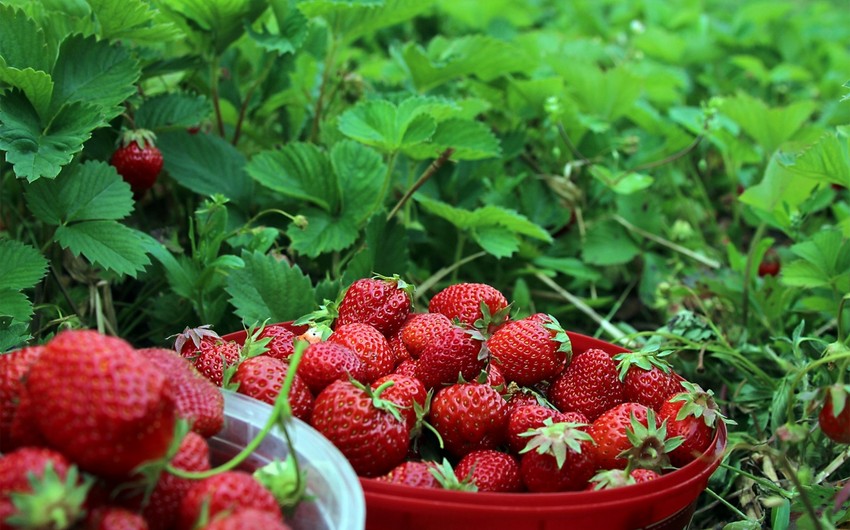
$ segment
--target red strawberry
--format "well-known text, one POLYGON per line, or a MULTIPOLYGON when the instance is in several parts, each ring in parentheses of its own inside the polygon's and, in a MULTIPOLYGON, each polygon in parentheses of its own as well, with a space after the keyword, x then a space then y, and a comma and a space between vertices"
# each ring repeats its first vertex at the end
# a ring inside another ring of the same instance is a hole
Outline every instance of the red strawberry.
POLYGON ((242 530, 251 529, 274 530, 291 530, 291 528, 279 517, 265 511, 251 508, 237 508, 235 511, 222 513, 207 525, 202 527, 200 530, 242 530))
POLYGON ((417 409, 424 410, 428 397, 428 393, 421 381, 414 377, 393 373, 380 378, 371 384, 371 388, 376 389, 388 381, 392 381, 393 385, 386 388, 382 394, 383 398, 397 404, 405 417, 409 428, 413 429, 417 420, 417 409))
POLYGON ((589 432, 595 442, 595 454, 598 467, 602 469, 626 468, 629 463, 634 466, 659 471, 670 466, 669 454, 682 442, 681 437, 667 438, 666 423, 662 421, 659 427, 654 410, 638 403, 627 402, 616 406, 603 414, 592 423, 589 432))
POLYGON ((347 379, 351 377, 357 380, 363 380, 363 363, 358 355, 348 347, 327 341, 311 344, 305 349, 297 370, 298 374, 315 396, 333 381, 340 379, 347 379))
MULTIPOLYGON (((0 355, 0 451, 9 451, 16 447, 27 445, 35 445, 44 440, 35 428, 23 429, 16 429, 18 433, 13 432, 13 425, 22 400, 30 398, 24 397, 25 391, 24 378, 37 357, 43 350, 43 346, 32 346, 0 355)), ((21 427, 30 423, 23 416, 27 416, 29 407, 24 406, 22 417, 17 420, 21 427)))
POLYGON ((356 280, 348 287, 338 307, 338 316, 335 323, 335 327, 341 326, 352 323, 363 323, 371 325, 387 337, 393 335, 402 325, 410 312, 413 286, 403 281, 397 276, 391 277, 378 276, 356 280))
POLYGON ((294 351, 294 342, 296 335, 292 331, 285 327, 280 325, 270 325, 264 327, 257 337, 258 340, 267 339, 271 340, 264 346, 267 350, 264 354, 287 362, 294 351))
POLYGON ((640 403, 657 411, 670 396, 682 391, 680 383, 683 379, 675 373, 664 358, 669 352, 628 352, 613 356, 618 363, 619 376, 625 387, 625 400, 640 403))
MULTIPOLYGON (((193 480, 181 478, 166 471, 163 471, 142 512, 152 530, 166 530, 173 527, 182 501, 188 491, 194 484, 193 480)), ((195 432, 189 432, 184 438, 170 463, 175 469, 196 472, 210 469, 210 460, 209 447, 205 439, 195 432)))
POLYGON ((482 356, 482 350, 483 342, 471 333, 459 327, 455 326, 424 349, 416 364, 415 371, 416 377, 421 380, 427 389, 440 388, 444 385, 456 383, 460 377, 467 381, 475 380, 486 365, 486 360, 482 356))
POLYGON ((22 526, 28 528, 47 528, 60 527, 76 520, 82 515, 87 492, 91 484, 90 480, 80 481, 78 473, 65 456, 54 450, 41 447, 21 447, 0 457, 0 520, 0 529, 9 530, 22 526), (11 499, 11 493, 26 495, 28 502, 16 506, 11 499), (51 510, 43 509, 48 502, 51 510))
POLYGON ((520 470, 523 482, 530 492, 547 492, 576 491, 584 488, 596 469, 593 441, 589 434, 585 431, 586 425, 569 422, 553 423, 551 419, 545 419, 544 425, 524 434, 529 443, 521 452, 520 470))
POLYGON ((384 387, 373 390, 350 381, 337 380, 326 387, 316 398, 311 421, 312 426, 333 443, 349 461, 359 476, 379 476, 387 473, 404 459, 409 447, 409 429, 403 416, 399 413, 397 405, 381 397, 384 387))
POLYGON ((638 468, 630 470, 622 469, 610 469, 601 471, 592 477, 587 489, 592 491, 615 488, 649 481, 661 477, 659 473, 651 470, 638 468))
POLYGON ((400 363, 396 367, 392 373, 396 374, 405 375, 416 377, 415 373, 416 369, 417 361, 410 359, 400 363))
POLYGON ((125 132, 122 136, 118 147, 114 152, 109 162, 129 185, 134 194, 138 198, 154 185, 163 166, 163 159, 161 151, 155 145, 155 136, 151 131, 141 129, 125 132))
POLYGON ((116 506, 105 506, 93 510, 86 518, 85 530, 150 530, 146 520, 140 515, 124 508, 116 506))
POLYGON ((30 370, 27 380, 27 390, 31 397, 37 425, 50 444, 84 469, 103 476, 119 478, 127 476, 142 462, 163 458, 171 442, 176 418, 176 408, 172 400, 169 380, 123 340, 87 330, 61 331, 47 345, 30 370))
POLYGON ((507 383, 505 378, 501 371, 497 366, 490 364, 487 368, 487 375, 485 383, 501 392, 507 387, 507 383))
POLYGON ((683 382, 684 391, 673 396, 661 406, 658 415, 659 421, 666 421, 667 433, 673 437, 682 437, 683 441, 681 445, 672 450, 669 455, 671 462, 674 466, 681 467, 703 454, 710 446, 717 420, 725 421, 715 402, 711 391, 706 391, 697 385, 687 382, 683 382))
POLYGON ((393 357, 393 361, 395 366, 406 360, 412 359, 410 353, 404 344, 401 336, 400 331, 388 338, 388 343, 393 357))
POLYGON ((394 357, 390 349, 388 341, 383 334, 370 324, 356 322, 337 326, 335 330, 328 339, 330 342, 343 345, 355 352, 364 364, 363 378, 365 383, 369 383, 391 372, 394 368, 394 357))
POLYGON ((435 466, 433 463, 424 461, 405 461, 395 467, 386 474, 376 478, 376 480, 397 484, 415 487, 440 488, 441 486, 437 479, 431 471, 435 466))
POLYGON ((554 423, 569 422, 580 424, 587 424, 587 419, 579 413, 575 412, 562 413, 552 408, 537 404, 531 404, 511 408, 509 405, 509 419, 507 429, 507 435, 508 445, 511 450, 517 453, 527 446, 528 438, 521 435, 531 430, 543 427, 546 419, 551 419, 554 423))
POLYGON ((507 404, 498 391, 487 385, 473 382, 455 384, 441 389, 436 393, 432 401, 430 417, 431 423, 441 436, 448 452, 459 457, 473 450, 482 449, 496 449, 506 438, 508 421, 507 404))
POLYGON ((513 381, 522 386, 528 386, 553 377, 561 372, 571 356, 571 345, 569 337, 557 321, 551 316, 538 313, 520 320, 508 322, 501 327, 488 339, 487 344, 495 363, 508 381, 513 381))
POLYGON ((590 421, 594 421, 600 414, 625 401, 625 387, 619 379, 615 362, 608 353, 600 349, 590 349, 573 357, 569 365, 553 383, 549 390, 549 399, 559 410, 580 412, 590 421))
POLYGON ((455 473, 459 480, 467 480, 476 486, 478 492, 501 492, 506 493, 519 492, 522 488, 519 464, 514 457, 503 452, 492 450, 475 450, 464 455, 455 467, 455 473))
POLYGON ((239 362, 242 352, 242 346, 234 341, 225 341, 219 338, 204 337, 196 350, 187 344, 181 352, 182 356, 189 358, 200 373, 218 386, 222 386, 225 371, 239 362))
MULTIPOLYGON (((278 359, 261 355, 246 359, 239 364, 232 381, 237 387, 237 392, 272 405, 274 404, 279 394, 290 365, 278 359)), ((308 388, 296 372, 294 376, 288 399, 291 409, 294 416, 304 421, 309 421, 313 405, 313 397, 308 388)))
POLYGON ((404 325, 401 329, 399 334, 404 345, 412 358, 417 359, 420 357, 425 348, 450 331, 453 325, 450 319, 441 313, 419 313, 411 315, 404 325))
POLYGON ((431 299, 429 305, 429 313, 440 313, 446 316, 451 320, 455 319, 469 326, 473 326, 477 320, 484 318, 481 307, 482 302, 487 306, 490 316, 504 313, 509 304, 503 294, 495 288, 489 285, 480 283, 459 283, 450 285, 437 293, 431 299))
POLYGON ((155 367, 172 381, 171 390, 171 395, 179 416, 189 421, 192 430, 205 437, 212 436, 221 430, 224 422, 224 400, 219 388, 197 370, 191 362, 177 354, 174 350, 159 348, 146 348, 138 350, 147 360, 151 365, 155 367))
POLYGON ((282 513, 275 497, 253 477, 250 473, 242 471, 226 471, 201 480, 194 481, 181 502, 176 525, 176 530, 192 530, 204 510, 211 521, 220 513, 253 508, 267 513, 282 521, 282 513))
POLYGON ((847 406, 847 398, 850 391, 847 387, 840 385, 833 385, 827 389, 818 418, 819 427, 826 436, 837 443, 850 444, 850 406, 847 406))

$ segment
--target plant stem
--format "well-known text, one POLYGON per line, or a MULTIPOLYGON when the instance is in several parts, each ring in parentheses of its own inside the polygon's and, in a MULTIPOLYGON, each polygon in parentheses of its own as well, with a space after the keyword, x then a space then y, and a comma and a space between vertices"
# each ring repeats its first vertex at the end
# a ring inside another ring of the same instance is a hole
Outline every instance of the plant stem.
POLYGON ((314 110, 314 114, 310 134, 310 139, 314 142, 318 139, 321 117, 324 107, 324 101, 328 83, 339 43, 337 38, 331 36, 331 44, 325 59, 321 82, 314 110))
POLYGON ((752 280, 753 252, 764 233, 766 229, 766 223, 761 223, 757 228, 750 243, 744 270, 744 280, 742 292, 742 329, 748 329, 749 311, 749 296, 750 284, 752 280))
POLYGON ((398 153, 396 150, 389 155, 387 162, 387 169, 384 177, 384 181, 380 192, 379 197, 381 201, 386 201, 387 195, 389 192, 391 186, 393 173, 398 153))
POLYGON ((670 249, 685 255, 711 268, 716 269, 720 268, 721 264, 716 260, 709 258, 691 250, 642 229, 634 225, 615 213, 612 218, 617 222, 630 231, 642 236, 670 249))
POLYGON ((210 62, 210 93, 216 118, 217 127, 219 135, 223 138, 225 137, 224 126, 220 104, 220 97, 218 88, 219 76, 219 60, 218 56, 214 56, 210 62))
POLYGON ((247 91, 241 105, 232 141, 232 145, 236 146, 240 138, 243 124, 248 106, 255 91, 265 80, 272 68, 274 61, 268 58, 272 56, 267 56, 263 68, 260 73, 247 91))
POLYGON ((733 512, 740 518, 744 520, 750 520, 750 518, 736 507, 727 501, 722 497, 709 488, 706 488, 705 491, 707 493, 729 509, 729 510, 733 512))
POLYGON ((392 209, 387 216, 388 221, 393 218, 400 209, 427 180, 431 178, 439 169, 451 156, 456 149, 449 147, 441 153, 439 157, 430 164, 418 179, 392 209))

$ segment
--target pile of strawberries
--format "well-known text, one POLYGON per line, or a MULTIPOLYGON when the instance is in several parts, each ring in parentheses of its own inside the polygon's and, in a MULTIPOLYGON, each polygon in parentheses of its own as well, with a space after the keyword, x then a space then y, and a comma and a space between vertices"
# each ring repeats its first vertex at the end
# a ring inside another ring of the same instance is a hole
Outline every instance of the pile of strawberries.
POLYGON ((681 378, 664 358, 672 352, 647 351, 629 352, 597 350, 573 351, 570 336, 551 315, 539 314, 511 320, 509 302, 495 287, 476 283, 454 283, 431 297, 427 313, 412 311, 412 287, 397 277, 378 276, 353 282, 340 299, 289 325, 270 325, 249 334, 245 348, 203 329, 191 331, 176 345, 210 380, 269 403, 275 402, 287 372, 296 367, 288 397, 293 415, 307 422, 335 444, 360 476, 416 486, 499 492, 553 492, 616 487, 652 479, 689 462, 709 449, 720 414, 711 393, 681 378), (304 339, 310 344, 295 356, 293 344, 304 339))
POLYGON ((275 484, 264 484, 248 471, 211 468, 209 438, 219 432, 225 419, 222 391, 195 369, 191 362, 169 349, 135 349, 123 340, 87 330, 62 331, 46 344, 0 354, 0 529, 181 530, 203 529, 212 530, 259 528, 278 530, 286 529, 279 499, 271 492, 275 484))

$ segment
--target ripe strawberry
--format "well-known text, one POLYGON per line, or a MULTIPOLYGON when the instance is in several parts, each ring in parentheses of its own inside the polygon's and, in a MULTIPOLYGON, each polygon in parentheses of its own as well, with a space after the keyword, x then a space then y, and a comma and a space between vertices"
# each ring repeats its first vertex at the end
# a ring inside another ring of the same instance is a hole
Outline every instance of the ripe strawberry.
POLYGON ((818 421, 821 431, 829 438, 837 443, 850 444, 850 406, 847 406, 849 389, 841 385, 833 385, 828 388, 823 401, 823 405, 818 416, 818 421))
MULTIPOLYGON (((236 386, 237 392, 272 405, 274 404, 280 392, 289 368, 288 364, 276 358, 261 355, 246 359, 239 364, 232 381, 236 386)), ((291 409, 294 416, 304 421, 309 421, 313 406, 313 397, 308 388, 296 372, 294 376, 288 399, 291 409)))
POLYGON ((558 322, 552 316, 539 313, 520 320, 508 322, 501 327, 488 339, 487 344, 495 363, 508 381, 513 381, 520 385, 528 386, 553 377, 560 373, 571 356, 571 344, 568 336, 558 322))
POLYGON ((608 353, 600 349, 589 349, 582 353, 575 355, 569 365, 553 383, 549 390, 549 399, 559 410, 580 412, 591 422, 607 410, 625 401, 625 387, 619 379, 615 362, 608 353))
POLYGON ((258 340, 267 339, 271 340, 264 346, 267 350, 264 354, 287 362, 294 351, 294 342, 296 335, 289 329, 281 325, 270 325, 264 327, 257 337, 258 340))
POLYGON ((491 364, 486 367, 487 374, 485 383, 490 386, 501 392, 502 391, 507 388, 507 382, 502 372, 497 366, 491 364))
POLYGON ((335 323, 336 327, 357 322, 371 325, 387 337, 393 335, 402 325, 410 312, 414 287, 397 277, 376 276, 372 278, 358 279, 348 287, 338 307, 338 316, 335 323))
POLYGON ((613 359, 618 362, 619 376, 625 387, 625 400, 643 404, 657 412, 664 402, 671 396, 682 391, 681 382, 683 378, 674 372, 669 364, 664 358, 667 353, 649 352, 629 352, 615 355, 613 359))
POLYGON ((567 422, 553 423, 552 419, 546 419, 541 426, 522 435, 529 441, 521 451, 520 470, 523 482, 530 492, 547 492, 576 491, 584 488, 596 469, 595 457, 593 449, 593 440, 586 430, 586 424, 567 422))
MULTIPOLYGON (((43 346, 32 346, 0 355, 0 450, 5 452, 24 445, 36 445, 43 440, 39 432, 34 428, 26 429, 14 429, 20 431, 13 434, 13 425, 22 400, 29 398, 23 396, 25 392, 24 378, 37 357, 43 350, 43 346)), ((22 416, 16 420, 22 425, 29 424, 22 416)), ((28 405, 23 408, 23 416, 28 415, 28 405)))
POLYGON ((667 438, 666 421, 658 424, 654 410, 637 403, 627 402, 616 406, 597 418, 590 427, 589 432, 595 442, 595 455, 598 467, 602 469, 623 469, 630 465, 659 472, 670 465, 669 454, 683 442, 681 437, 667 438))
POLYGON ((192 430, 205 437, 212 436, 220 431, 224 422, 224 399, 218 387, 200 373, 188 359, 180 356, 173 350, 158 348, 145 348, 137 351, 153 366, 171 380, 170 390, 178 415, 190 422, 192 430))
POLYGON ((437 479, 431 471, 435 466, 433 463, 425 461, 405 461, 395 467, 386 474, 376 478, 376 480, 397 484, 415 487, 440 488, 441 486, 437 479))
POLYGON ((382 377, 371 384, 372 389, 376 389, 388 381, 392 381, 393 385, 386 388, 382 394, 383 398, 397 404, 406 420, 409 428, 413 429, 417 420, 417 410, 424 410, 428 397, 428 393, 421 381, 414 377, 393 373, 382 377))
POLYGON ((646 469, 637 468, 632 470, 620 469, 610 469, 601 471, 591 478, 587 490, 595 491, 605 489, 610 489, 645 482, 658 478, 661 476, 658 472, 646 469))
POLYGON ((312 426, 333 443, 349 461, 359 476, 378 476, 387 473, 404 459, 409 447, 409 429, 405 419, 399 412, 396 404, 381 397, 384 387, 373 390, 353 382, 339 380, 330 384, 316 397, 311 422, 312 426))
POLYGON ((713 399, 713 392, 704 390, 699 386, 689 382, 683 382, 684 391, 669 398, 660 408, 658 415, 659 421, 666 421, 667 431, 670 436, 683 438, 682 444, 671 451, 669 455, 671 462, 674 466, 681 467, 703 454, 709 447, 713 437, 714 429, 718 420, 725 421, 713 399))
POLYGON ((209 339, 205 338, 201 343, 199 349, 188 354, 189 359, 194 359, 193 363, 197 370, 217 386, 222 386, 224 381, 224 375, 225 371, 239 362, 242 352, 242 346, 234 341, 224 341, 220 339, 209 339))
POLYGON ((412 358, 407 348, 404 344, 401 335, 399 331, 388 338, 389 347, 393 357, 393 361, 395 366, 404 361, 412 358))
POLYGON ((348 347, 328 341, 324 341, 308 345, 305 350, 298 366, 298 374, 308 387, 314 396, 335 380, 353 378, 357 380, 362 380, 364 367, 360 357, 348 347))
POLYGON ((274 530, 291 530, 291 527, 278 517, 265 511, 251 508, 237 508, 235 511, 222 513, 207 525, 202 527, 200 530, 240 530, 251 529, 274 530))
POLYGON ((279 506, 274 496, 255 479, 250 473, 242 471, 226 471, 201 480, 194 481, 182 500, 177 519, 176 530, 192 530, 204 510, 211 521, 220 513, 253 508, 267 513, 282 521, 282 514, 279 506))
POLYGON ((521 434, 542 427, 546 419, 551 419, 554 423, 569 422, 580 424, 587 424, 587 419, 578 412, 569 412, 563 413, 551 408, 538 404, 532 404, 511 408, 509 405, 509 417, 507 429, 507 439, 509 448, 514 452, 519 453, 527 444, 529 439, 521 434))
MULTIPOLYGON (((166 530, 173 527, 182 501, 188 491, 194 484, 193 480, 181 478, 164 470, 161 475, 146 504, 143 509, 142 514, 148 522, 151 530, 166 530)), ((185 471, 204 471, 210 469, 210 460, 209 447, 205 439, 195 432, 189 432, 184 438, 170 463, 172 467, 185 471)))
POLYGON ((412 358, 417 359, 421 356, 423 350, 442 336, 450 331, 453 325, 450 319, 441 313, 419 313, 411 315, 403 326, 400 331, 401 340, 412 358))
POLYGON ((436 393, 432 401, 430 417, 431 423, 441 436, 444 442, 446 450, 451 454, 460 457, 471 451, 479 449, 496 449, 506 438, 508 421, 507 404, 498 391, 485 384, 472 382, 455 384, 441 389, 436 393))
POLYGON ((478 492, 499 492, 508 493, 519 492, 522 488, 519 464, 513 456, 496 450, 475 450, 464 455, 455 467, 455 473, 459 480, 467 480, 476 486, 478 492))
POLYGON ((137 199, 154 185, 163 166, 163 159, 161 151, 155 145, 155 135, 150 131, 142 129, 128 131, 121 135, 118 148, 113 152, 110 163, 130 186, 137 199))
POLYGON ((402 375, 408 375, 416 378, 415 372, 417 363, 418 362, 412 359, 409 359, 398 364, 395 369, 392 373, 402 375))
POLYGON ((475 380, 486 365, 486 359, 482 357, 482 350, 483 342, 471 333, 458 326, 453 326, 450 330, 426 347, 417 361, 415 372, 416 377, 421 380, 427 389, 440 388, 444 385, 456 383, 460 377, 467 381, 475 380))
POLYGON ((127 476, 141 463, 162 458, 166 453, 173 435, 176 417, 176 408, 172 400, 169 380, 123 340, 88 330, 62 331, 49 342, 30 370, 27 380, 27 390, 31 397, 37 425, 50 444, 75 462, 83 469, 108 477, 122 478, 127 476))
POLYGON ((140 515, 124 508, 116 506, 106 506, 95 509, 87 515, 85 526, 86 530, 149 530, 149 526, 144 518, 140 515))
POLYGON ((383 334, 370 324, 356 322, 347 324, 338 325, 327 340, 333 343, 343 345, 354 351, 364 364, 363 371, 363 383, 369 383, 391 372, 394 368, 394 357, 390 349, 388 341, 383 334))
MULTIPOLYGON (((504 317, 508 304, 507 300, 502 293, 490 285, 479 283, 459 283, 450 285, 437 293, 431 299, 429 305, 429 313, 440 313, 452 320, 456 319, 469 326, 473 326, 477 320, 485 318, 480 305, 485 304, 491 317, 498 315, 504 317)), ((493 324, 498 325, 499 320, 498 316, 493 324)))

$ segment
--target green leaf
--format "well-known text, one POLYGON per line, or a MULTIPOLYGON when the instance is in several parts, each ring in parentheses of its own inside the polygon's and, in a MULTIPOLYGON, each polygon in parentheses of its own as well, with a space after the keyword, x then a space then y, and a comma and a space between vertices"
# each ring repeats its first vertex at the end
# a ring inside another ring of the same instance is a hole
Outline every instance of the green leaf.
POLYGON ((817 142, 796 154, 794 159, 790 160, 786 157, 780 157, 780 163, 793 174, 812 179, 841 185, 850 188, 850 137, 842 134, 830 133, 823 136, 817 142))
POLYGON ((39 71, 48 72, 52 70, 51 56, 48 52, 47 41, 44 33, 37 23, 22 10, 12 6, 0 4, 0 18, 3 22, 3 30, 0 34, 0 57, 6 66, 19 69, 32 68, 39 71))
POLYGON ((22 322, 28 322, 32 314, 32 304, 24 293, 11 289, 0 289, 0 315, 10 316, 14 320, 22 322))
POLYGON ((262 0, 171 0, 160 3, 160 7, 176 21, 182 25, 185 31, 196 33, 202 41, 202 48, 211 47, 216 55, 220 55, 234 42, 245 33, 245 28, 250 26, 268 7, 268 3, 262 0))
POLYGON ((179 29, 172 23, 167 21, 155 7, 152 3, 141 0, 88 0, 93 16, 97 21, 98 35, 105 40, 117 40, 122 39, 131 40, 136 43, 146 43, 169 42, 181 36, 179 29))
POLYGON ((340 198, 340 189, 327 155, 314 144, 302 143, 291 143, 278 150, 262 152, 253 157, 246 167, 246 172, 255 180, 262 185, 286 196, 312 203, 327 211, 337 210, 340 198))
POLYGON ((192 260, 184 256, 175 257, 165 246, 154 238, 144 233, 138 233, 145 251, 154 257, 164 268, 169 285, 175 293, 185 298, 190 299, 195 295, 200 272, 192 260))
POLYGON ((472 35, 450 40, 442 36, 435 37, 425 49, 415 42, 410 42, 399 48, 393 50, 393 54, 410 73, 411 79, 418 90, 424 92, 456 78, 471 75, 486 82, 511 73, 530 71, 534 66, 534 61, 521 50, 509 43, 489 36, 479 35, 472 35))
POLYGON ((272 322, 291 321, 315 309, 312 283, 296 264, 291 266, 285 261, 279 260, 268 254, 243 252, 242 257, 246 267, 231 272, 227 279, 226 290, 237 315, 242 318, 243 323, 250 324, 268 319, 272 322))
POLYGON ((829 286, 839 293, 847 292, 850 288, 850 243, 839 230, 823 230, 816 233, 808 240, 796 244, 790 247, 791 252, 800 258, 784 265, 781 280, 784 284, 809 288, 829 286))
POLYGON ((100 161, 89 161, 79 165, 68 167, 54 180, 42 179, 33 183, 27 188, 26 195, 27 205, 36 217, 46 223, 56 225, 85 220, 115 220, 124 218, 132 211, 134 203, 129 185, 122 179, 113 166, 100 161))
POLYGON ((630 237, 623 227, 613 221, 605 221, 588 226, 584 247, 582 249, 582 260, 588 264, 604 266, 624 264, 629 262, 640 253, 640 249, 630 237))
POLYGON ((94 106, 81 103, 67 104, 46 124, 41 121, 36 110, 20 90, 13 90, 0 95, 0 150, 5 151, 6 161, 13 165, 16 176, 32 182, 42 177, 53 178, 60 172, 61 168, 71 160, 75 154, 82 150, 83 143, 91 137, 92 130, 102 124, 102 116, 94 106))
POLYGON ((31 337, 28 323, 15 321, 7 315, 8 325, 0 325, 0 354, 22 347, 31 337))
POLYGON ((533 264, 541 268, 557 272, 571 278, 575 278, 587 280, 591 282, 599 282, 602 278, 601 273, 596 269, 588 266, 580 260, 575 258, 562 258, 542 256, 533 260, 533 264))
POLYGON ((34 108, 41 119, 48 117, 48 111, 54 87, 53 78, 45 72, 36 70, 29 68, 21 69, 4 66, 3 56, 0 56, 0 83, 4 83, 12 87, 18 88, 23 92, 34 108))
POLYGON ((775 151, 784 143, 792 138, 809 118, 817 107, 816 102, 805 100, 795 102, 787 106, 770 108, 765 102, 742 92, 734 97, 724 99, 720 105, 721 111, 737 122, 745 132, 753 138, 764 150, 767 155, 771 155, 775 151))
POLYGON ((617 66, 604 70, 594 64, 584 64, 571 62, 559 64, 568 91, 578 101, 580 110, 598 120, 609 123, 627 114, 640 96, 642 90, 640 79, 632 72, 628 66, 617 66))
POLYGON ((140 68, 127 46, 121 46, 98 40, 94 37, 85 37, 78 35, 72 35, 65 39, 60 46, 58 58, 51 74, 55 83, 53 97, 51 101, 50 111, 53 115, 69 103, 81 102, 95 107, 100 112, 103 126, 123 111, 122 103, 137 90, 135 84, 140 76, 140 68))
POLYGON ((336 176, 341 195, 341 208, 345 216, 354 220, 359 225, 371 216, 383 203, 381 192, 387 169, 382 158, 376 151, 350 140, 345 140, 335 144, 330 154, 330 161, 336 176))
POLYGON ((342 284, 347 285, 360 278, 370 277, 374 273, 390 276, 394 274, 403 275, 407 273, 410 266, 409 243, 404 226, 396 222, 387 223, 386 216, 379 212, 370 219, 364 230, 365 237, 364 241, 345 268, 343 273, 342 284))
POLYGON ((361 103, 347 111, 339 119, 339 129, 343 134, 364 144, 374 146, 386 152, 393 152, 429 140, 436 130, 436 124, 433 118, 427 114, 427 104, 418 98, 411 98, 402 102, 397 106, 387 100, 372 100, 361 103))
POLYGON ((287 236, 292 240, 292 249, 307 257, 314 258, 324 253, 342 250, 352 245, 356 240, 359 233, 359 227, 356 219, 346 215, 334 216, 327 212, 313 207, 303 212, 308 221, 308 226, 302 229, 292 224, 287 228, 287 236))
POLYGON ((501 155, 501 147, 499 141, 487 125, 483 122, 461 119, 450 119, 437 124, 436 129, 430 141, 412 146, 404 150, 405 154, 416 159, 436 158, 447 148, 451 147, 455 150, 451 158, 457 160, 476 160, 497 157, 501 155))
POLYGON ((160 133, 157 144, 163 155, 165 169, 177 183, 198 194, 208 196, 219 193, 224 195, 236 204, 245 207, 253 201, 253 183, 245 171, 245 157, 232 144, 217 136, 206 134, 189 134, 186 130, 160 133))
POLYGON ((211 107, 207 99, 202 96, 180 93, 166 93, 146 100, 139 106, 134 115, 135 127, 151 130, 156 132, 161 129, 182 127, 186 128, 198 125, 210 115, 211 107))
POLYGON ((780 219, 787 217, 787 212, 797 208, 807 200, 811 193, 818 184, 816 180, 804 177, 781 164, 778 155, 773 155, 769 161, 762 181, 757 184, 746 189, 739 199, 746 204, 770 214, 774 214, 780 219))
POLYGON ((654 182, 653 177, 642 173, 630 172, 622 172, 614 173, 609 169, 603 166, 597 165, 592 165, 589 170, 592 176, 601 182, 610 189, 618 194, 627 195, 635 193, 650 187, 654 182))
POLYGON ((257 31, 249 27, 247 31, 250 37, 265 50, 275 52, 281 55, 289 53, 295 53, 304 43, 309 31, 309 22, 300 11, 293 9, 287 9, 285 13, 277 16, 277 25, 273 30, 267 26, 263 31, 257 31), (282 15, 283 20, 279 20, 282 15))
POLYGON ((472 238, 488 253, 498 258, 509 257, 519 250, 520 239, 517 234, 501 226, 484 226, 473 228, 471 231, 472 238))
POLYGON ((121 275, 129 275, 134 277, 147 266, 150 262, 145 252, 145 245, 137 232, 115 221, 104 220, 102 221, 87 221, 58 227, 54 235, 54 239, 60 246, 69 250, 76 256, 82 255, 92 263, 121 275))
POLYGON ((364 35, 372 34, 380 29, 413 19, 417 15, 429 9, 435 0, 299 0, 297 6, 307 17, 321 17, 327 20, 334 33, 342 37, 344 42, 350 42, 364 35))
POLYGON ((32 247, 16 240, 0 240, 0 289, 22 290, 30 288, 37 284, 45 275, 48 263, 39 251, 32 247))

